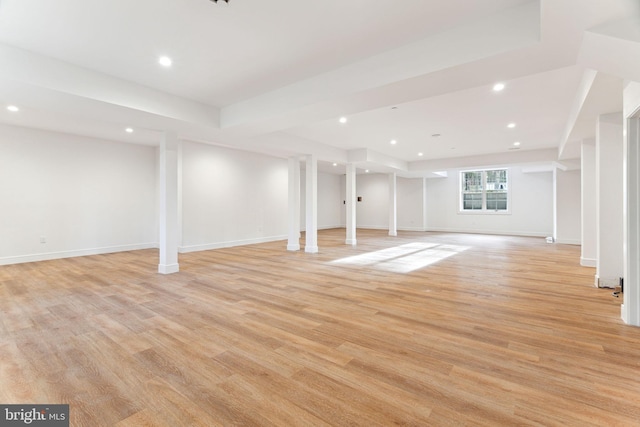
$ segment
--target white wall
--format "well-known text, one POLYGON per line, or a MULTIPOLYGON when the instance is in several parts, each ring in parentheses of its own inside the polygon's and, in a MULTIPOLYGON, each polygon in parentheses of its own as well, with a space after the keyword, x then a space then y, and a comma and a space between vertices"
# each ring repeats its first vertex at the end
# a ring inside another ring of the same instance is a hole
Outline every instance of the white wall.
POLYGON ((397 178, 397 218, 398 224, 397 226, 399 230, 419 231, 425 231, 426 225, 424 220, 425 198, 425 179, 421 178, 410 179, 404 178, 397 178))
POLYGON ((356 193, 357 197, 361 197, 362 201, 356 203, 356 223, 358 228, 381 229, 388 229, 389 225, 389 179, 387 174, 359 174, 356 178, 356 193))
POLYGON ((183 222, 181 252, 200 250, 277 240, 287 240, 288 190, 288 171, 287 160, 259 154, 185 141, 182 148, 182 218, 183 222))
POLYGON ((538 236, 544 237, 553 235, 553 172, 524 173, 521 167, 510 167, 509 172, 511 199, 511 214, 482 214, 458 213, 460 188, 459 179, 459 170, 449 170, 447 178, 426 180, 427 186, 427 220, 428 230, 433 231, 504 234, 511 235, 538 236))
POLYGON ((156 148, 106 141, 71 135, 0 125, 0 264, 6 264, 152 247, 157 246, 157 225, 156 148), (41 244, 41 237, 47 242, 41 244))
MULTIPOLYGON (((317 225, 318 229, 340 228, 345 226, 345 222, 341 218, 343 211, 342 204, 344 199, 342 195, 341 186, 343 181, 340 175, 318 172, 317 181, 317 190, 318 196, 317 211, 317 225)), ((306 218, 306 170, 301 170, 300 201, 300 218, 301 230, 306 230, 305 222, 306 218)))
POLYGON ((580 262, 582 266, 592 267, 596 267, 597 263, 597 235, 596 231, 597 227, 596 215, 597 209, 596 184, 596 159, 595 140, 584 140, 581 145, 581 199, 582 209, 581 258, 580 262))
MULTIPOLYGON (((356 202, 357 222, 357 228, 389 229, 389 209, 388 205, 389 189, 389 174, 358 174, 356 180, 356 195, 363 197, 362 202, 356 202)), ((397 177, 397 230, 425 231, 424 209, 425 203, 425 186, 423 178, 405 178, 397 177)), ((340 176, 341 202, 346 198, 346 183, 345 176, 340 176)), ((346 209, 343 204, 340 214, 341 226, 344 227, 346 223, 346 209)))
POLYGON ((557 168, 556 173, 556 239, 557 243, 581 245, 581 170, 563 171, 557 168))
MULTIPOLYGON (((422 230, 506 234, 510 235, 551 236, 553 231, 553 176, 552 172, 534 173, 523 173, 520 168, 510 168, 510 175, 512 194, 511 202, 512 206, 511 214, 503 215, 458 214, 459 188, 459 170, 449 170, 447 178, 427 179, 418 178, 414 179, 398 178, 397 184, 398 230, 422 230)), ((388 174, 358 174, 356 188, 357 196, 362 196, 362 201, 357 203, 357 228, 388 229, 388 174)), ((343 178, 340 185, 344 185, 343 178)))

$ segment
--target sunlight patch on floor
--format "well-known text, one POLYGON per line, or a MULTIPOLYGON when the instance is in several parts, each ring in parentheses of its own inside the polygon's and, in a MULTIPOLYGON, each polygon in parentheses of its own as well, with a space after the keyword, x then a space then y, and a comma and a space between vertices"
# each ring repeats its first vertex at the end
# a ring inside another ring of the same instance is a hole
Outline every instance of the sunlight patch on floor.
POLYGON ((443 244, 416 242, 376 251, 331 261, 330 264, 343 265, 369 266, 386 271, 401 273, 407 273, 430 265, 468 249, 468 246, 462 246, 443 244))

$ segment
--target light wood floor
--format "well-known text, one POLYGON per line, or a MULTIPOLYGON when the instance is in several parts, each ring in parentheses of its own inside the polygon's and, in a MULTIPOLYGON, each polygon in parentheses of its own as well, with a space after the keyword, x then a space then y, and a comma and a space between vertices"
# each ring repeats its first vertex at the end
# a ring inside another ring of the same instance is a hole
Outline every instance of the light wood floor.
POLYGON ((461 425, 638 426, 640 418, 640 328, 625 326, 620 319, 620 305, 610 291, 593 287, 594 269, 579 267, 579 247, 546 243, 540 238, 402 232, 394 239, 382 231, 358 231, 358 247, 343 246, 344 230, 328 230, 319 233, 320 254, 285 251, 286 241, 180 255, 181 273, 168 276, 157 275, 157 251, 150 250, 0 267, 0 403, 70 403, 72 426, 250 426, 388 426, 392 425, 447 426, 461 425))

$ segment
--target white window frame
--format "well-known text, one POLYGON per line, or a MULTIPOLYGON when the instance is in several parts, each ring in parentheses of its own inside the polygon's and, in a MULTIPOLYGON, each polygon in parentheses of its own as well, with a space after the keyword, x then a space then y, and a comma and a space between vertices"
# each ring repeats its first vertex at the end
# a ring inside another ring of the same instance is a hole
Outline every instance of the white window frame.
POLYGON ((510 168, 491 168, 489 169, 480 169, 460 170, 458 177, 458 213, 465 215, 511 215, 511 194, 513 190, 512 186, 511 173, 510 168), (498 170, 505 170, 507 175, 507 188, 506 192, 507 196, 507 210, 491 210, 486 208, 487 180, 487 171, 496 171, 498 170), (463 209, 463 175, 470 172, 478 172, 482 173, 482 209, 463 209))

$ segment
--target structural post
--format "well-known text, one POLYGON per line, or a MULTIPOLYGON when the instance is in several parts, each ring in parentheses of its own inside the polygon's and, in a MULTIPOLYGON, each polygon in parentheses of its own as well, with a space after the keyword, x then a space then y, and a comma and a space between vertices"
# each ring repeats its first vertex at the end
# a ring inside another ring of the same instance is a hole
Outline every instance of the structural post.
POLYGON ((554 196, 554 231, 553 233, 554 241, 561 244, 566 244, 581 245, 581 212, 580 208, 581 200, 580 196, 581 188, 581 170, 573 169, 574 165, 568 161, 566 165, 558 163, 554 164, 553 176, 554 186, 553 190, 554 196))
POLYGON ((596 215, 597 211, 596 184, 596 160, 595 139, 582 140, 581 149, 581 252, 580 265, 587 267, 596 267, 597 263, 597 248, 596 215))
POLYGON ((631 325, 640 326, 640 83, 632 83, 625 90, 624 101, 625 109, 624 113, 626 137, 624 145, 625 179, 624 192, 625 196, 625 214, 624 229, 625 239, 624 262, 624 291, 623 296, 624 300, 621 309, 621 315, 624 322, 631 325))
POLYGON ((296 156, 289 158, 288 163, 288 239, 287 250, 292 251, 296 251, 300 250, 300 245, 299 241, 300 235, 300 159, 296 156))
POLYGON ((178 140, 176 132, 165 132, 161 140, 159 156, 159 223, 160 227, 159 234, 159 261, 158 272, 162 274, 171 274, 179 271, 178 256, 178 238, 179 234, 178 213, 178 140))
POLYGON ((305 252, 310 253, 318 253, 317 232, 317 159, 315 155, 308 155, 306 159, 306 213, 305 252))
POLYGON ((357 245, 356 234, 356 168, 354 164, 350 163, 346 167, 346 202, 345 200, 346 208, 346 238, 345 243, 348 245, 357 245))
POLYGON ((397 178, 396 173, 390 173, 389 176, 389 236, 397 236, 397 178))
POLYGON ((623 124, 622 113, 599 115, 596 139, 596 175, 597 185, 596 189, 597 207, 596 221, 597 233, 597 269, 595 281, 596 286, 603 287, 614 287, 619 284, 619 280, 624 274, 623 252, 624 239, 623 230, 624 214, 623 185, 624 181, 623 168, 623 124))

